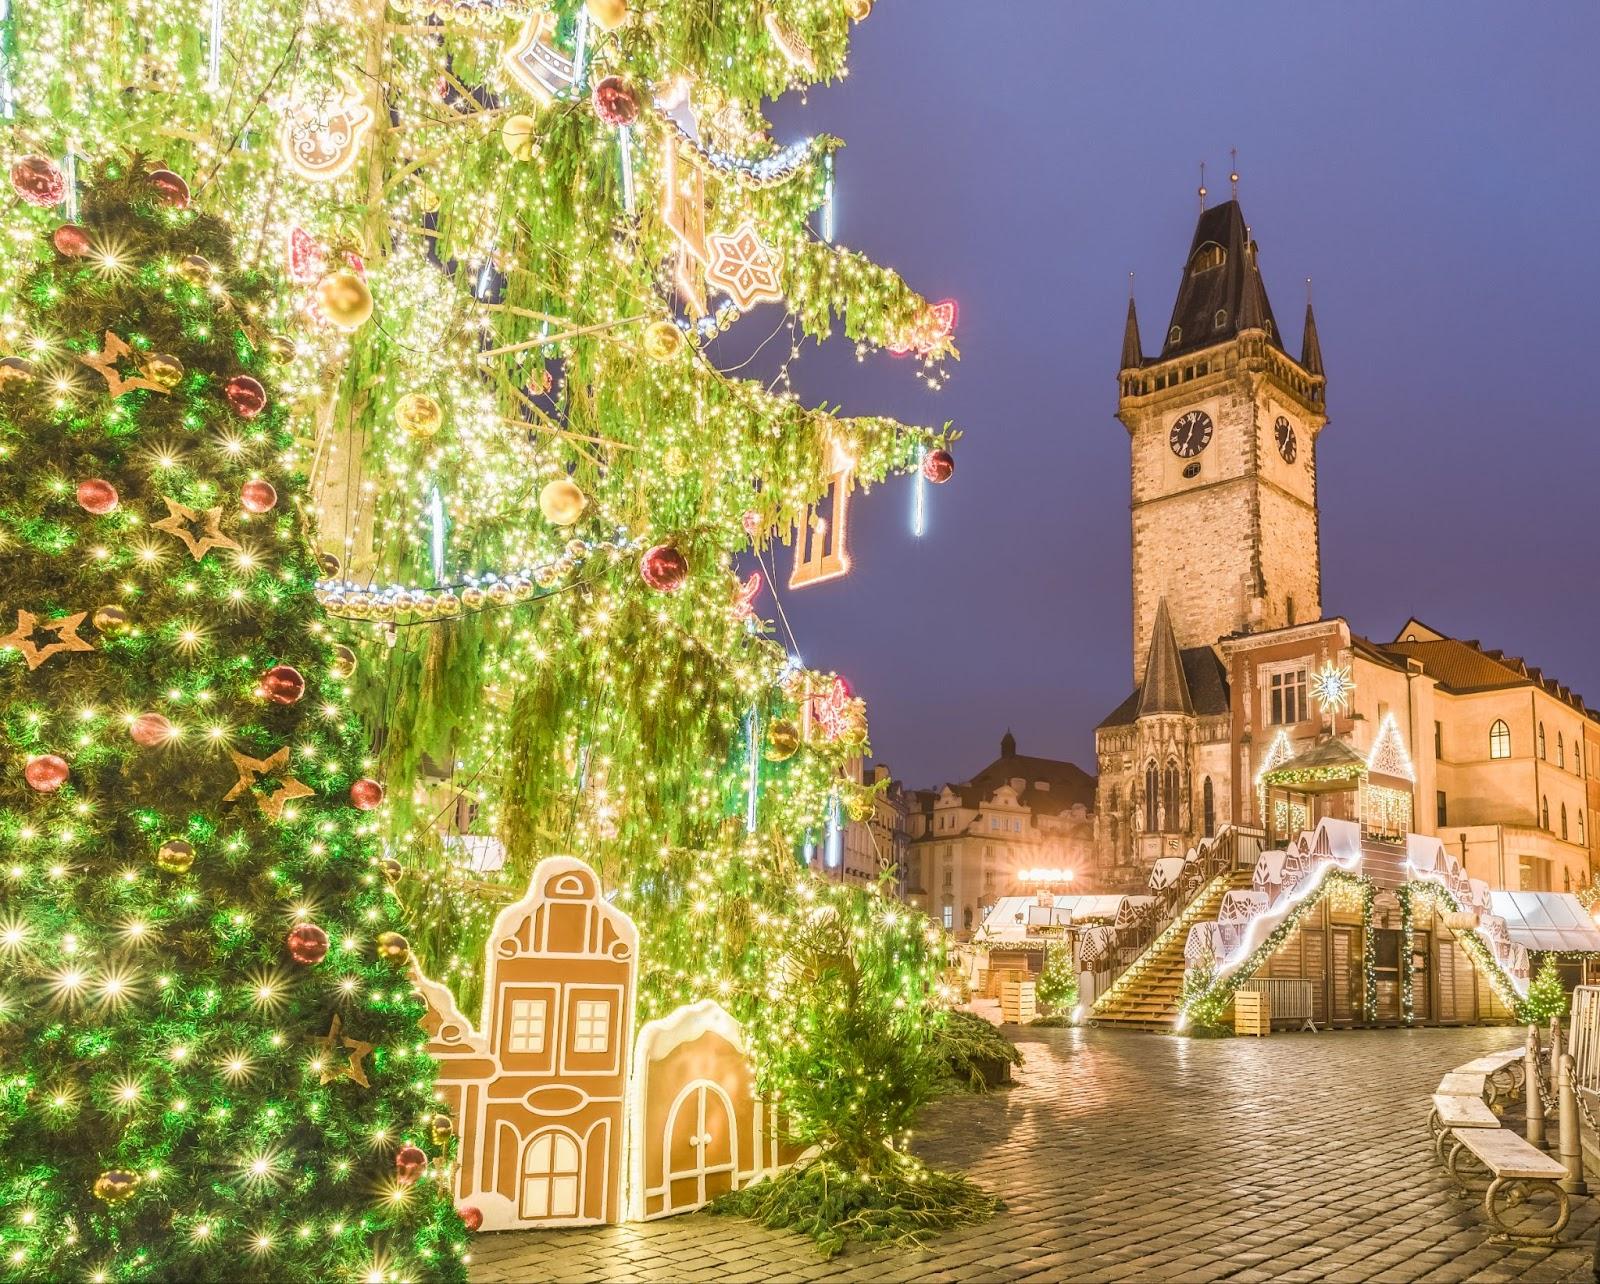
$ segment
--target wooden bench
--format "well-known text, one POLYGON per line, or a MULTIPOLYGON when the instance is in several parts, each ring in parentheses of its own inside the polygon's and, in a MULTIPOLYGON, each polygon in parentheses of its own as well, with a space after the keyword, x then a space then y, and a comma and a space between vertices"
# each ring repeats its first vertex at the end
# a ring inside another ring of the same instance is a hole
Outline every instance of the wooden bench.
POLYGON ((1524 1244, 1554 1246, 1570 1218, 1570 1201, 1558 1183, 1569 1175, 1564 1164, 1541 1151, 1516 1134, 1502 1128, 1464 1128, 1451 1134, 1455 1140, 1448 1165, 1451 1176, 1464 1192, 1467 1185, 1455 1167, 1460 1154, 1465 1148, 1492 1176, 1484 1198, 1484 1210, 1494 1230, 1492 1242, 1514 1241, 1524 1244), (1499 1203, 1503 1198, 1506 1206, 1525 1198, 1534 1188, 1546 1186, 1558 1200, 1554 1225, 1547 1228, 1526 1230, 1512 1228, 1503 1220, 1499 1203))
POLYGON ((1456 1070, 1443 1075, 1435 1091, 1436 1095, 1476 1097, 1482 1100, 1486 1091, 1488 1075, 1484 1073, 1456 1070))
POLYGON ((1500 1126, 1500 1119, 1480 1097, 1435 1093, 1432 1099, 1433 1105, 1429 1118, 1429 1127, 1434 1139, 1436 1158, 1444 1162, 1444 1145, 1453 1130, 1467 1128, 1494 1128, 1500 1126))
POLYGON ((1497 1104, 1501 1098, 1514 1096, 1523 1086, 1525 1075, 1525 1048, 1518 1046, 1482 1056, 1456 1068, 1456 1073, 1481 1073, 1488 1077, 1491 1095, 1490 1100, 1491 1105, 1497 1104))

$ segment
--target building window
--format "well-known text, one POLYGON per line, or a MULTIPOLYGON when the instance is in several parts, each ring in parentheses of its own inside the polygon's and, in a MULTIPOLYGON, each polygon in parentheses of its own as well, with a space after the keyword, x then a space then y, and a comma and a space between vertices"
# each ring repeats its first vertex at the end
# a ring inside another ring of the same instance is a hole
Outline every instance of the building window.
POLYGON ((1541 760, 1546 759, 1546 737, 1543 722, 1539 722, 1537 730, 1537 755, 1541 760))
POLYGON ((1011 824, 1012 831, 1015 832, 1020 833, 1022 829, 1022 824, 1020 819, 1014 819, 1011 824))
POLYGON ((1215 313, 1214 320, 1214 330, 1221 330, 1225 328, 1227 324, 1228 315, 1226 309, 1220 309, 1215 313))
POLYGON ((964 930, 971 930, 973 922, 973 912, 972 907, 968 906, 963 909, 963 926, 964 930))
POLYGON ((1558 767, 1565 767, 1564 739, 1563 735, 1558 730, 1557 745, 1557 753, 1556 760, 1558 767))
POLYGON ((1577 818, 1577 825, 1578 843, 1583 846, 1587 845, 1585 830, 1585 820, 1584 813, 1580 808, 1577 818))
POLYGON ((1197 249, 1191 259, 1190 266, 1191 273, 1200 273, 1221 267, 1226 262, 1226 251, 1219 243, 1208 241, 1197 249))
POLYGON ((1550 811, 1547 795, 1542 799, 1541 818, 1541 827, 1548 831, 1550 828, 1550 811))
MULTIPOLYGON (((1169 328, 1168 339, 1168 344, 1176 344, 1180 342, 1182 337, 1182 332, 1181 327, 1175 325, 1169 328)), ((1164 382, 1158 380, 1158 387, 1164 386, 1164 382)))
POLYGON ((1443 759, 1442 746, 1442 723, 1436 720, 1433 725, 1434 733, 1434 753, 1436 761, 1443 759))
POLYGON ((953 929, 954 917, 954 907, 950 904, 944 904, 942 911, 942 925, 947 930, 953 929))
POLYGON ((1445 791, 1436 791, 1436 826, 1442 828, 1447 825, 1447 796, 1445 791))
POLYGON ((1285 605, 1286 625, 1293 626, 1296 622, 1296 618, 1295 601, 1293 595, 1287 595, 1285 599, 1285 605))
POLYGON ((1176 762, 1169 762, 1165 771, 1163 793, 1163 803, 1165 814, 1165 832, 1175 832, 1179 830, 1179 774, 1176 762))
POLYGON ((1145 819, 1144 828, 1146 832, 1159 832, 1159 781, 1157 768, 1152 761, 1147 767, 1145 778, 1145 819))
POLYGON ((580 1000, 576 1003, 573 1050, 578 1053, 605 1053, 608 1049, 610 1004, 609 1000, 580 1000))
POLYGON ((1504 759, 1511 757, 1511 749, 1509 728, 1505 721, 1497 720, 1492 726, 1490 732, 1490 759, 1504 759))
POLYGON ((1210 777, 1205 777, 1203 784, 1203 818, 1204 836, 1209 837, 1213 836, 1215 832, 1215 816, 1213 783, 1210 777))
POLYGON ((1563 802, 1560 806, 1560 833, 1563 840, 1568 839, 1568 821, 1566 804, 1563 802))
POLYGON ((1273 725, 1292 725, 1303 721, 1307 712, 1306 689, 1306 670, 1301 669, 1292 671, 1272 674, 1270 678, 1270 720, 1273 725))
POLYGON ((953 872, 951 868, 947 867, 943 871, 943 889, 947 891, 952 889, 953 885, 953 872))
POLYGON ((514 999, 510 1006, 510 1027, 506 1051, 513 1053, 538 1054, 544 1052, 547 1020, 547 1002, 543 999, 514 999))

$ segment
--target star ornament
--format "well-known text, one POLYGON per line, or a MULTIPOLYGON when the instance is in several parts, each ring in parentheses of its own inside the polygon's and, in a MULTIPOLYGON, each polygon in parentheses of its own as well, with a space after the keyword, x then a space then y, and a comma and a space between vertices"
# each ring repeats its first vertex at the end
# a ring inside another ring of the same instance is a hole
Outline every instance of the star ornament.
POLYGON ((288 774, 290 749, 287 745, 265 759, 257 759, 230 749, 229 754, 238 773, 238 780, 221 801, 230 802, 253 790, 260 780, 283 773, 277 787, 272 793, 257 793, 257 800, 263 814, 273 821, 280 821, 285 805, 290 801, 313 796, 315 791, 288 774))
POLYGON ((708 282, 725 291, 742 310, 761 302, 779 301, 784 297, 780 283, 781 257, 761 240, 752 223, 747 221, 731 234, 713 234, 707 240, 711 260, 706 273, 708 282))
POLYGON ((1316 699, 1323 714, 1347 712, 1355 685, 1349 666, 1337 666, 1328 661, 1312 676, 1308 685, 1311 696, 1316 699))
POLYGON ((80 355, 79 360, 100 374, 106 381, 110 396, 116 398, 129 391, 140 389, 152 391, 166 395, 169 390, 157 382, 141 377, 124 377, 119 370, 124 360, 134 355, 129 345, 112 331, 108 329, 104 335, 104 345, 101 352, 93 355, 80 355))
POLYGON ((55 655, 64 652, 92 652, 94 646, 77 634, 87 615, 87 611, 41 622, 30 612, 19 609, 16 629, 12 633, 0 639, 0 646, 18 649, 31 672, 55 655))
POLYGON ((191 508, 163 495, 163 501, 168 507, 168 516, 151 524, 153 528, 171 534, 184 543, 194 560, 199 561, 213 548, 223 548, 239 551, 241 545, 220 531, 221 507, 201 510, 191 508))
POLYGON ((320 1051, 320 1081, 323 1085, 343 1079, 348 1079, 365 1088, 371 1085, 361 1061, 374 1050, 374 1044, 342 1035, 342 1020, 339 1014, 334 1013, 328 1033, 315 1041, 320 1051), (345 1064, 338 1064, 341 1052, 346 1053, 345 1064))

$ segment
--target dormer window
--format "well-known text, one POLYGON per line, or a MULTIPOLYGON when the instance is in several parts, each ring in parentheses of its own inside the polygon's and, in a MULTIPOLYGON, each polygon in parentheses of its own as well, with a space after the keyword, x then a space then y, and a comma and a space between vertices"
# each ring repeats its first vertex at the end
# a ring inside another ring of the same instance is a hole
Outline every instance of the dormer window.
POLYGON ((1220 331, 1226 327, 1228 320, 1228 314, 1226 309, 1218 309, 1214 316, 1214 329, 1220 331))
POLYGON ((1190 262, 1190 273, 1200 273, 1220 268, 1226 261, 1226 253, 1222 246, 1214 242, 1207 242, 1197 249, 1190 262))
POLYGON ((1169 330, 1167 341, 1169 345, 1181 342, 1182 336, 1182 331, 1180 326, 1174 325, 1169 330))

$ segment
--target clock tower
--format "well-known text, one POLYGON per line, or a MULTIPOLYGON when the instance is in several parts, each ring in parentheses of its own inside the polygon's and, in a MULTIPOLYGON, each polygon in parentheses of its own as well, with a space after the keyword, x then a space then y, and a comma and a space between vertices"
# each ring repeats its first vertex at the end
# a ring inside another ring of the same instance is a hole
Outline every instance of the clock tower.
POLYGON ((1133 301, 1129 302, 1119 378, 1118 416, 1130 436, 1134 682, 1143 679, 1159 606, 1165 601, 1178 648, 1210 647, 1229 634, 1266 630, 1319 619, 1321 611, 1316 474, 1316 440, 1326 421, 1322 357, 1309 301, 1299 361, 1287 353, 1259 272, 1256 246, 1235 199, 1201 212, 1159 356, 1144 357, 1133 301))

